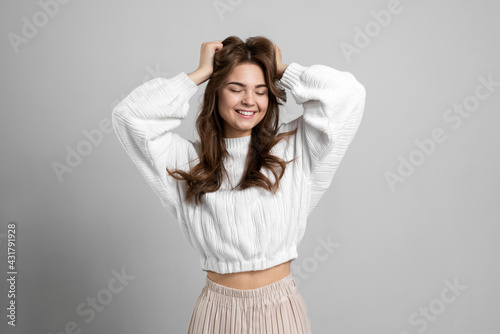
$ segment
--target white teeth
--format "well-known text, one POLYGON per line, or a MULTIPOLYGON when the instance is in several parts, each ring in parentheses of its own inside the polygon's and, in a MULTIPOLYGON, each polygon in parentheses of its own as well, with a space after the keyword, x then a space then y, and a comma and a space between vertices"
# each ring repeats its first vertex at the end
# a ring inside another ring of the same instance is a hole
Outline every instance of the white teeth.
POLYGON ((237 110, 236 110, 238 113, 248 116, 252 115, 254 112, 248 112, 237 110))

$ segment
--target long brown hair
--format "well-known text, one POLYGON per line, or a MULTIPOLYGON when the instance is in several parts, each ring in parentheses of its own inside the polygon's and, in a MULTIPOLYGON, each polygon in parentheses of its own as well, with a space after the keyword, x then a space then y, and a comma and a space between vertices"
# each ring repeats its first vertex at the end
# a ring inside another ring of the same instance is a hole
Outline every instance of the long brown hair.
POLYGON ((252 63, 258 65, 263 71, 268 91, 268 108, 263 120, 252 129, 251 141, 241 182, 234 189, 242 190, 253 186, 261 187, 274 193, 279 189, 279 182, 284 174, 286 165, 296 159, 286 161, 270 154, 270 151, 280 140, 296 133, 298 128, 288 132, 278 133, 279 119, 279 106, 286 102, 286 91, 277 85, 278 78, 275 51, 272 41, 262 36, 249 37, 244 43, 239 37, 229 36, 222 42, 223 46, 214 56, 214 70, 208 81, 204 94, 201 111, 196 121, 196 126, 200 139, 199 163, 186 172, 179 169, 172 171, 166 168, 168 174, 178 180, 185 180, 187 184, 186 202, 195 201, 196 206, 201 202, 201 198, 205 193, 218 191, 222 183, 223 174, 228 175, 223 163, 225 157, 229 154, 226 149, 223 133, 223 120, 218 111, 218 93, 222 88, 225 80, 236 66, 243 63, 252 63), (273 174, 276 180, 274 184, 259 170, 263 167, 269 169, 273 174), (278 175, 277 166, 281 169, 278 175))

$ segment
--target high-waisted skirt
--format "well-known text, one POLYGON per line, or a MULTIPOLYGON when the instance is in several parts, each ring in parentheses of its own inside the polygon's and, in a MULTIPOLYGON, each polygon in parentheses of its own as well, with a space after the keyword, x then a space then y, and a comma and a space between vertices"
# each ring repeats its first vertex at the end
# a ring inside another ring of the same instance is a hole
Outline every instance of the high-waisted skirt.
POLYGON ((273 334, 277 333, 284 334, 311 334, 311 326, 305 302, 296 285, 291 272, 289 275, 273 283, 259 288, 247 290, 235 289, 221 285, 211 280, 207 276, 205 285, 195 305, 188 328, 188 334, 273 334))

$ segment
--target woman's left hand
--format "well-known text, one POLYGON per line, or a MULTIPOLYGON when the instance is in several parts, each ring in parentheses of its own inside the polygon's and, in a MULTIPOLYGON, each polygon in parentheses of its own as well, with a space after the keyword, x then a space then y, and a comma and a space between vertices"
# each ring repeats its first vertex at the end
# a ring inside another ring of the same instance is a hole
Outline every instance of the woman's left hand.
POLYGON ((282 79, 281 78, 288 65, 282 63, 282 57, 280 48, 275 44, 273 44, 275 48, 276 61, 277 69, 277 73, 278 79, 282 79))

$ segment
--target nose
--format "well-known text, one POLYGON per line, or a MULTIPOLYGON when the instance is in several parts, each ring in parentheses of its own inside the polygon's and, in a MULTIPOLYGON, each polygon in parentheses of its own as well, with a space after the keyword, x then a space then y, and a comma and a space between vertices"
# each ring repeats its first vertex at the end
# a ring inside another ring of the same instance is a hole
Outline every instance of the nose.
POLYGON ((242 99, 242 103, 246 105, 252 105, 254 104, 254 100, 253 96, 251 92, 246 92, 243 97, 242 99))

